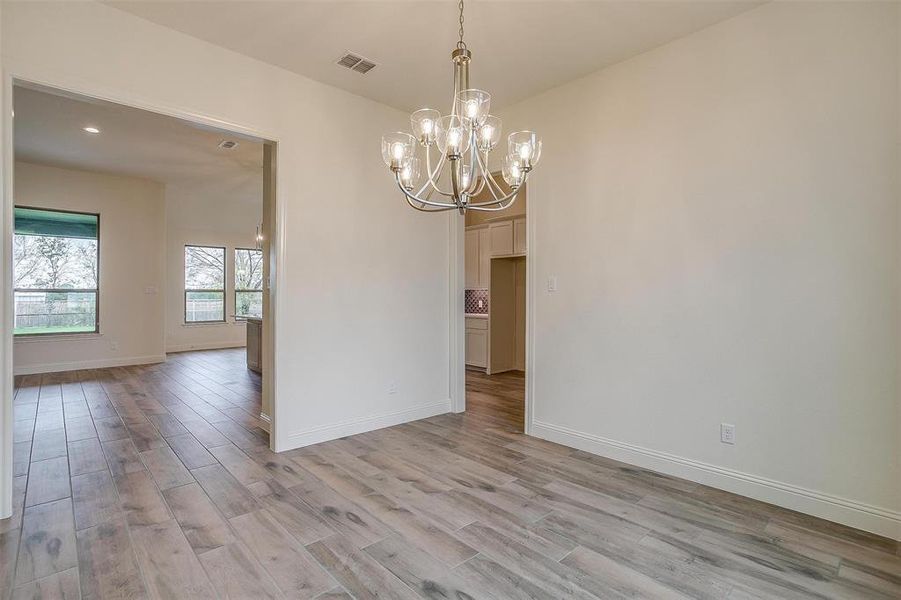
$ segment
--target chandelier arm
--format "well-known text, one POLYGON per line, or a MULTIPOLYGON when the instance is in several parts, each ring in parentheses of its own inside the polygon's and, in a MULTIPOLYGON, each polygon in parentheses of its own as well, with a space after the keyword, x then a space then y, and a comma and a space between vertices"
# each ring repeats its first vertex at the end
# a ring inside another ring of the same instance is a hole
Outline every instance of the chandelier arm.
POLYGON ((440 208, 425 208, 425 205, 417 206, 410 198, 405 195, 405 199, 409 206, 417 210, 422 212, 433 213, 442 212, 451 210, 455 210, 457 207, 453 206, 449 206, 440 208))
MULTIPOLYGON (((479 161, 479 166, 482 172, 485 176, 485 182, 494 200, 493 202, 489 202, 488 204, 493 204, 502 201, 501 197, 505 195, 503 191, 494 179, 487 165, 487 154, 486 152, 484 164, 482 161, 481 156, 478 157, 479 161), (493 183, 495 187, 491 187, 493 183)), ((483 205, 487 203, 479 203, 483 205)))
POLYGON ((412 200, 424 205, 450 209, 459 208, 456 204, 438 202, 434 202, 427 199, 423 199, 411 194, 408 190, 405 189, 400 180, 399 171, 395 175, 397 185, 400 190, 408 200, 412 200))
POLYGON ((480 195, 485 188, 486 184, 484 175, 479 175, 479 181, 478 188, 469 195, 474 196, 480 195))
POLYGON ((466 205, 467 210, 473 210, 487 212, 494 212, 506 210, 508 208, 515 202, 517 193, 513 193, 505 204, 494 207, 485 206, 488 204, 497 204, 495 203, 483 203, 466 205))
POLYGON ((477 157, 478 153, 476 144, 477 142, 477 138, 474 127, 471 131, 470 154, 470 181, 465 192, 470 198, 474 195, 479 179, 477 176, 477 165, 481 165, 477 157))
POLYGON ((437 185, 440 180, 441 174, 441 170, 447 157, 443 154, 439 162, 434 171, 431 170, 431 149, 429 145, 426 149, 426 167, 428 179, 423 185, 417 193, 416 196, 421 196, 427 187, 431 186, 432 189, 442 195, 449 198, 453 198, 453 194, 441 190, 437 185))
POLYGON ((480 184, 476 194, 481 194, 488 184, 488 179, 487 175, 489 172, 487 167, 488 163, 488 156, 489 150, 485 150, 482 156, 478 157, 479 166, 481 174, 482 174, 480 184))
MULTIPOLYGON (((491 201, 473 204, 469 204, 466 208, 479 207, 488 207, 494 205, 498 205, 512 199, 515 200, 515 198, 522 186, 526 182, 527 176, 523 179, 523 184, 514 189, 507 195, 501 198, 496 198, 495 200, 491 201)), ((496 210, 494 209, 482 208, 482 210, 496 210)), ((505 208, 513 203, 511 202, 504 207, 505 208)))
MULTIPOLYGON (((496 189, 500 191, 502 195, 505 193, 503 187, 497 182, 489 170, 488 175, 490 181, 496 188, 496 189)), ((528 178, 528 172, 523 174, 522 183, 516 188, 518 189, 524 184, 528 178)))

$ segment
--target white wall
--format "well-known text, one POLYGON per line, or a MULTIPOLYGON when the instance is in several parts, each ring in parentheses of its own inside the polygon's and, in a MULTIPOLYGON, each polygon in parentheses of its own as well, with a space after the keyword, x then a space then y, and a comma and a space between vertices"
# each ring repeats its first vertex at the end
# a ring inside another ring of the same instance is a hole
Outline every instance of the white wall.
POLYGON ((167 231, 166 351, 173 352, 200 349, 238 347, 246 345, 246 334, 244 322, 233 319, 234 309, 234 248, 254 248, 256 227, 262 222, 262 170, 255 189, 250 191, 249 198, 226 194, 213 182, 199 181, 166 185, 167 231), (184 319, 184 247, 189 244, 226 247, 226 324, 185 324, 184 319))
POLYGON ((102 5, 91 3, 4 3, 2 26, 3 68, 12 75, 179 114, 194 113, 209 123, 231 124, 279 141, 278 200, 280 204, 283 252, 277 298, 275 445, 279 450, 448 410, 448 223, 445 218, 412 212, 397 195, 380 159, 378 146, 381 133, 407 127, 407 114, 228 51, 102 5), (386 392, 396 382, 397 394, 386 392))
POLYGON ((898 537, 901 512, 899 457, 899 97, 898 4, 772 3, 514 106, 501 113, 507 132, 529 127, 544 135, 543 160, 530 181, 529 224, 533 229, 529 260, 534 263, 533 434, 898 537), (719 442, 721 421, 737 425, 737 442, 733 447, 719 442), (557 275, 559 292, 548 294, 546 280, 557 275))
POLYGON ((16 373, 49 372, 103 366, 152 363, 164 360, 164 308, 163 304, 164 274, 165 204, 162 184, 148 180, 18 162, 15 166, 15 203, 22 206, 100 213, 100 335, 66 336, 54 339, 40 338, 18 338, 14 344, 14 369, 16 373), (155 292, 146 294, 146 288, 154 288, 155 292))

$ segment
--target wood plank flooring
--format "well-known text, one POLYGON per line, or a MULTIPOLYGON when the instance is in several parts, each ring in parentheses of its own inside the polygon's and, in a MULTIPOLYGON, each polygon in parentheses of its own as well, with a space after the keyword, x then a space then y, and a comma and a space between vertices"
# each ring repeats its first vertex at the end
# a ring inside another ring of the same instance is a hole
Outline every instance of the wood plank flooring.
POLYGON ((488 376, 478 369, 466 368, 467 413, 480 417, 485 425, 490 424, 523 433, 525 419, 524 402, 525 380, 523 371, 509 371, 488 376))
POLYGON ((901 598, 901 554, 895 541, 521 435, 521 374, 469 377, 469 412, 459 415, 448 414, 279 454, 270 453, 259 413, 259 378, 245 369, 242 349, 173 354, 166 364, 18 377, 15 400, 15 515, 0 522, 0 598, 399 598, 472 599, 719 598, 901 598))

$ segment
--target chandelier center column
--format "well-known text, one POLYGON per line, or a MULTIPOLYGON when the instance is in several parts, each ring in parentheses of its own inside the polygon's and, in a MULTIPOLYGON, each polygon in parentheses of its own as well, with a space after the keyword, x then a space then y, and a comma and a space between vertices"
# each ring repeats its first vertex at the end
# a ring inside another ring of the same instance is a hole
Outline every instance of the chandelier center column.
POLYGON ((452 59, 454 64, 455 80, 455 87, 454 91, 455 99, 459 92, 469 88, 469 64, 471 60, 471 53, 468 49, 462 48, 457 48, 452 53, 452 59))

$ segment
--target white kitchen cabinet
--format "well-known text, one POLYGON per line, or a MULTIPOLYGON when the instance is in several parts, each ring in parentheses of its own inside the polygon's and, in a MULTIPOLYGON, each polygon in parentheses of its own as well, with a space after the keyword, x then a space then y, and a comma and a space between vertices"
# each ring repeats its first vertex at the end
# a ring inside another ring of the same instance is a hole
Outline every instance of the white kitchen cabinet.
POLYGON ((513 221, 508 220, 496 223, 489 224, 490 246, 490 256, 503 256, 513 254, 514 240, 514 234, 513 221))
POLYGON ((527 243, 526 222, 525 218, 513 219, 513 254, 527 254, 527 243))
POLYGON ((488 330, 488 319, 484 317, 465 317, 465 326, 467 330, 488 330))
POLYGON ((479 230, 479 255, 478 278, 478 287, 484 289, 489 287, 490 276, 491 256, 489 251, 490 237, 490 233, 488 228, 483 228, 479 230))
POLYGON ((479 227, 465 230, 465 288, 470 289, 488 289, 490 273, 490 232, 488 227, 479 227))
POLYGON ((481 230, 467 230, 465 233, 465 287, 469 289, 481 288, 481 275, 480 236, 481 230))
POLYGON ((467 365, 483 368, 487 368, 488 352, 488 331, 485 329, 466 329, 465 334, 465 360, 467 365))

